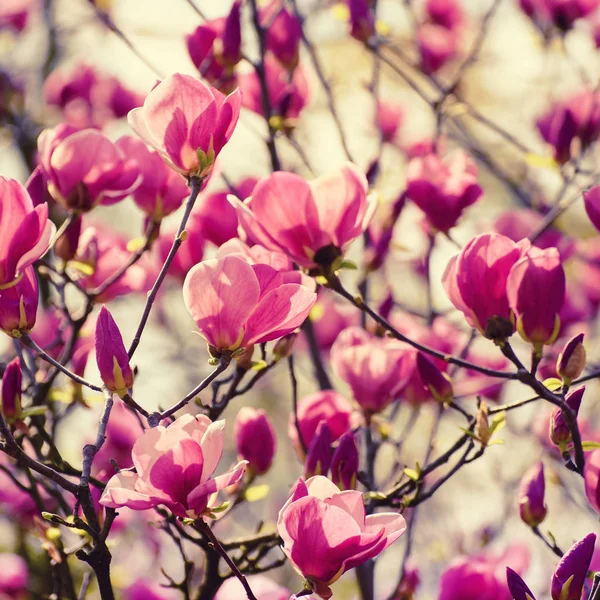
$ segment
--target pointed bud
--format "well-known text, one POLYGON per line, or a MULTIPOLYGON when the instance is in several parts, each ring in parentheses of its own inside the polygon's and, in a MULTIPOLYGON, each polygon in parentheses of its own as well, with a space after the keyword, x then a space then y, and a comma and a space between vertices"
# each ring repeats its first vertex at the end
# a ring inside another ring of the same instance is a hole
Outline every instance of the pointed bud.
POLYGON ((510 591, 511 595, 514 600, 535 600, 535 597, 521 577, 514 571, 508 567, 506 569, 506 574, 507 584, 510 591))
POLYGON ((451 381, 448 375, 444 373, 422 352, 417 352, 416 362, 419 375, 424 385, 431 393, 435 399, 443 403, 448 403, 452 400, 453 394, 453 390, 451 381))
POLYGON ((476 436, 483 448, 487 447, 493 433, 489 425, 488 416, 488 410, 487 403, 482 400, 479 406, 476 418, 475 431, 476 436))
POLYGON ((38 305, 38 285, 34 267, 26 267, 23 276, 16 284, 0 289, 0 329, 12 337, 20 338, 22 334, 31 330, 35 324, 38 305))
POLYGON ((80 215, 75 217, 55 243, 54 248, 55 254, 66 263, 74 258, 76 254, 78 246, 82 223, 82 218, 80 215))
POLYGON ((545 494, 544 464, 540 461, 528 470, 522 479, 519 490, 519 507, 521 520, 531 527, 537 527, 545 519, 547 512, 547 508, 544 502, 545 494))
POLYGON ((20 359, 17 357, 8 364, 2 377, 1 396, 1 412, 8 422, 20 419, 21 413, 21 403, 22 375, 20 359))
POLYGON ((241 59, 241 21, 240 8, 241 2, 237 0, 233 5, 229 14, 226 19, 222 39, 222 53, 220 58, 223 65, 229 67, 233 67, 239 63, 241 59))
POLYGON ((571 547, 565 554, 560 561, 556 569, 552 578, 551 591, 551 596, 553 600, 580 600, 587 574, 593 556, 596 534, 590 533, 571 547))
POLYGON ((95 336, 96 358, 101 377, 107 388, 122 397, 126 395, 133 384, 133 373, 130 366, 127 352, 124 345, 120 331, 110 312, 103 305, 96 324, 95 336))
POLYGON ((354 435, 352 431, 348 431, 341 437, 338 445, 333 455, 331 466, 331 480, 342 490, 352 490, 356 489, 356 485, 359 462, 358 450, 354 435))
POLYGON ((265 30, 265 39, 266 49, 290 72, 296 68, 299 58, 299 45, 302 38, 302 25, 298 18, 287 10, 280 1, 275 0, 261 9, 261 20, 265 30))
POLYGON ((567 342, 559 355, 556 366, 557 373, 563 380, 567 384, 581 375, 585 367, 586 359, 586 352, 583 345, 584 333, 579 333, 567 342))
POLYGON ((358 40, 367 43, 375 33, 375 21, 367 0, 348 0, 348 5, 350 13, 351 35, 358 40))
POLYGON ((318 475, 326 476, 329 470, 332 456, 331 451, 331 434, 330 429, 326 421, 321 421, 318 425, 314 436, 308 448, 305 463, 305 471, 304 478, 306 479, 318 475))
POLYGON ((273 351, 274 358, 278 361, 283 359, 289 357, 292 353, 296 339, 299 334, 292 332, 277 341, 274 346, 273 351))
MULTIPOLYGON (((552 413, 550 420, 550 440, 561 449, 572 441, 570 429, 565 421, 561 408, 556 408, 552 413)), ((565 399, 566 404, 574 411, 575 415, 578 414, 585 389, 585 385, 579 388, 570 392, 565 399)))
POLYGON ((395 593, 393 600, 412 600, 420 584, 420 575, 417 567, 410 558, 405 565, 401 580, 395 593))
POLYGON ((234 425, 234 437, 238 455, 249 463, 247 469, 258 475, 266 473, 271 466, 276 448, 276 438, 274 429, 264 410, 250 407, 242 407, 237 414, 234 425))

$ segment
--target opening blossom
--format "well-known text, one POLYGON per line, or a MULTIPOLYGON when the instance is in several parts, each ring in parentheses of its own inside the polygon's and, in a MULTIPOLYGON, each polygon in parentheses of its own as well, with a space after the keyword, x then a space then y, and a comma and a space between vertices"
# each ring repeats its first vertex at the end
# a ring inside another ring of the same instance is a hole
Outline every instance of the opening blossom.
POLYGON ((241 102, 241 92, 237 90, 227 96, 192 76, 181 74, 174 74, 159 82, 147 96, 142 107, 132 110, 128 116, 128 121, 135 132, 145 143, 156 150, 170 167, 185 176, 207 177, 211 172, 216 158, 221 150, 229 140, 238 121, 241 102))
POLYGON ((309 269, 324 269, 328 271, 341 263, 341 258, 348 247, 367 227, 375 208, 375 198, 367 196, 368 183, 364 175, 351 163, 347 163, 335 173, 320 177, 310 182, 295 174, 286 172, 275 172, 258 182, 251 197, 243 203, 233 196, 229 197, 237 208, 240 224, 248 236, 268 249, 282 251, 300 266, 309 269))
POLYGON ((194 518, 211 513, 211 497, 218 491, 236 483, 242 478, 246 468, 246 461, 241 461, 230 472, 212 478, 222 456, 225 432, 225 420, 213 422, 204 415, 184 415, 173 422, 169 427, 159 426, 146 430, 133 446, 132 457, 136 472, 122 471, 110 478, 99 502, 105 506, 115 508, 126 506, 134 510, 143 510, 161 505, 165 506, 176 516, 184 518, 194 518))
POLYGON ((32 200, 23 186, 15 180, 0 176, 0 291, 14 286, 22 276, 24 270, 45 254, 49 247, 51 239, 55 232, 55 226, 48 218, 48 205, 44 204, 34 207, 32 200))
POLYGON ((245 260, 237 256, 227 256, 221 259, 208 260, 198 264, 189 271, 183 286, 184 302, 202 335, 210 345, 212 353, 234 352, 239 349, 280 338, 291 332, 303 323, 316 300, 316 293, 297 283, 286 283, 283 274, 267 265, 259 264, 251 265, 245 260))
POLYGON ((309 582, 314 593, 321 598, 328 599, 333 595, 330 587, 343 573, 378 555, 401 536, 407 527, 403 517, 396 513, 379 513, 366 516, 363 495, 357 491, 342 491, 326 477, 317 476, 307 480, 299 479, 290 497, 279 513, 277 527, 284 544, 282 549, 296 570, 309 582))

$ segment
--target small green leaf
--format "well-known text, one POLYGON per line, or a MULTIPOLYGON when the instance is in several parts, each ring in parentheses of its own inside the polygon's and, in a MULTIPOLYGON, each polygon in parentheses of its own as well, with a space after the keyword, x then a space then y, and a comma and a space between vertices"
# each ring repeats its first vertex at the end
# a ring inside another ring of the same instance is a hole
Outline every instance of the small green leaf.
POLYGON ((357 265, 353 262, 348 260, 343 260, 339 267, 341 269, 345 269, 356 270, 358 269, 357 265))
POLYGON ((414 481, 418 481, 420 476, 418 472, 415 469, 405 468, 404 467, 403 471, 406 476, 410 479, 414 481))
POLYGON ((495 431, 499 431, 503 428, 506 423, 506 415, 505 411, 502 412, 495 415, 494 416, 489 427, 491 436, 495 431))
POLYGON ((267 366, 267 362, 263 360, 258 360, 260 361, 252 361, 251 364, 251 369, 255 371, 260 371, 264 370, 267 366))
POLYGON ((551 391, 555 391, 561 388, 563 384, 561 380, 557 378, 548 378, 542 382, 545 387, 551 391))

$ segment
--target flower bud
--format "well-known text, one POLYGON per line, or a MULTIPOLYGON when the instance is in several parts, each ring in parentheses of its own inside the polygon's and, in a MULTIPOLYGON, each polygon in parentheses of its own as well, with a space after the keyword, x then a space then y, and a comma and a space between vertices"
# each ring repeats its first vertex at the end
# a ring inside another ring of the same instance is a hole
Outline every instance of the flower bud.
POLYGON ((588 501, 597 513, 600 513, 600 450, 595 450, 589 454, 586 458, 584 470, 585 491, 588 501))
POLYGON ((55 254, 66 263, 74 258, 76 254, 78 246, 82 223, 82 219, 81 216, 76 216, 61 235, 56 241, 54 247, 55 254))
POLYGON ((222 37, 222 51, 220 56, 220 60, 223 65, 229 67, 234 67, 241 59, 241 27, 240 10, 241 0, 236 0, 233 5, 229 14, 226 19, 222 37))
POLYGON ((394 595, 392 600, 412 600, 420 583, 420 579, 419 570, 410 558, 406 563, 403 571, 402 578, 394 595))
POLYGON ((522 479, 519 490, 519 510, 522 521, 531 527, 537 527, 545 519, 547 512, 547 508, 544 503, 545 491, 544 464, 540 461, 528 470, 522 479))
POLYGON ((476 417, 475 434, 483 448, 487 447, 491 438, 493 432, 490 427, 488 419, 488 408, 486 402, 482 400, 480 403, 476 417))
POLYGON ((280 1, 274 0, 261 9, 261 20, 265 30, 265 40, 266 48, 288 71, 293 71, 298 64, 299 56, 299 45, 302 38, 302 24, 296 16, 290 13, 280 1))
POLYGON ((17 357, 8 364, 3 375, 1 388, 0 405, 2 414, 9 422, 20 419, 21 414, 21 403, 22 375, 20 359, 17 357))
POLYGON ((535 597, 521 577, 513 570, 509 567, 506 567, 506 573, 507 585, 514 600, 535 600, 535 597))
POLYGON ((583 193, 584 205, 587 215, 596 229, 600 231, 600 185, 596 185, 583 193))
POLYGON ((352 490, 356 489, 356 485, 359 462, 358 450, 354 435, 352 431, 348 431, 341 437, 338 445, 333 454, 331 465, 331 479, 336 486, 342 490, 352 490))
POLYGON ((102 380, 108 389, 118 394, 122 399, 133 385, 133 373, 130 366, 127 352, 124 345, 120 331, 110 312, 103 306, 97 319, 95 334, 96 359, 102 380))
POLYGON ((283 359, 289 357, 292 353, 298 333, 292 332, 277 341, 274 346, 273 351, 274 358, 278 361, 283 359))
POLYGON ((586 360, 586 352, 583 345, 584 333, 580 333, 572 338, 566 343, 558 357, 556 367, 556 372, 563 380, 567 384, 581 375, 585 366, 586 360))
MULTIPOLYGON (((563 416, 562 409, 556 408, 553 412, 550 419, 550 440, 562 450, 566 445, 572 441, 570 430, 563 416)), ((574 411, 575 415, 578 414, 584 392, 585 392, 585 385, 579 388, 570 392, 565 399, 566 404, 574 411)))
POLYGON ((24 272, 23 277, 14 285, 0 290, 0 329, 12 337, 19 338, 25 333, 30 331, 35 324, 38 305, 38 286, 34 268, 29 266, 24 272))
POLYGON ((418 352, 416 359, 417 367, 419 375, 426 388, 428 389, 436 400, 444 403, 448 403, 452 400, 453 394, 453 390, 451 380, 449 376, 438 369, 438 368, 423 352, 418 352))
POLYGON ((266 473, 271 466, 276 448, 276 437, 274 429, 264 410, 250 407, 242 407, 237 414, 234 425, 234 437, 238 455, 249 463, 248 470, 258 475, 266 473))
POLYGON ((560 561, 556 569, 552 578, 551 589, 551 594, 552 600, 580 600, 589 567, 593 556, 596 537, 594 533, 590 533, 582 539, 574 544, 565 554, 560 561))
POLYGON ((331 448, 331 432, 327 422, 323 420, 318 425, 314 436, 307 450, 307 456, 305 462, 305 479, 318 475, 326 476, 329 470, 332 457, 331 448))
POLYGON ((348 0, 350 14, 351 36, 360 41, 367 43, 371 37, 375 34, 375 21, 367 0, 348 0))

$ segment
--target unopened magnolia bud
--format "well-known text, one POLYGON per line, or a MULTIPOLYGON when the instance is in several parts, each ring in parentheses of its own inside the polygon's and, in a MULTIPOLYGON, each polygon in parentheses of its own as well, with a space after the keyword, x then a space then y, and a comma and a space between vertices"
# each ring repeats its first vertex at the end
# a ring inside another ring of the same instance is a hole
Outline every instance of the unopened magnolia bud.
POLYGON ((18 280, 16 284, 0 289, 0 329, 12 337, 19 338, 25 333, 29 332, 35 324, 38 305, 38 286, 34 268, 28 266, 24 272, 22 278, 18 280))
POLYGON ((74 258, 77 252, 82 223, 82 216, 76 216, 61 235, 56 241, 54 247, 55 254, 66 263, 74 258))
POLYGON ((104 305, 101 310, 96 324, 95 337, 96 359, 102 380, 108 389, 117 393, 120 397, 124 397, 133 384, 133 373, 129 363, 129 359, 118 327, 109 311, 104 305))
POLYGON ((264 410, 250 407, 242 407, 237 414, 234 425, 234 437, 238 454, 243 459, 248 461, 248 469, 258 475, 266 473, 271 466, 276 448, 276 437, 274 429, 264 410))
POLYGON ((565 383, 569 383, 581 375, 585 367, 586 359, 586 352, 583 345, 584 333, 580 333, 569 340, 565 345, 559 355, 556 366, 557 374, 562 378, 565 383))
POLYGON ((411 600, 414 596, 420 584, 420 578, 419 571, 416 565, 409 559, 406 564, 403 571, 402 578, 394 595, 394 600, 411 600))
POLYGON ((430 392, 436 400, 446 404, 452 400, 453 394, 453 390, 451 380, 449 376, 441 371, 424 353, 417 352, 416 362, 419 375, 424 385, 430 392))
POLYGON ((594 533, 590 533, 575 544, 564 554, 557 567, 552 578, 551 589, 551 594, 552 600, 580 600, 590 564, 593 556, 596 537, 594 533))
POLYGON ((340 439, 338 446, 334 452, 331 464, 331 480, 342 490, 355 490, 359 463, 358 449, 353 432, 348 430, 340 439))
POLYGON ((331 434, 330 429, 326 421, 321 421, 317 427, 315 434, 307 450, 307 456, 305 462, 305 479, 318 475, 326 476, 329 470, 332 457, 331 448, 331 434))
MULTIPOLYGON (((572 441, 570 429, 564 418, 562 409, 556 408, 553 412, 550 419, 550 428, 549 432, 551 441, 558 446, 562 450, 566 445, 572 441)), ((585 386, 572 391, 565 398, 566 403, 577 416, 581 403, 585 390, 585 386)))
POLYGON ((277 361, 289 357, 292 353, 296 339, 298 334, 294 332, 285 336, 277 341, 273 349, 273 355, 277 361))
POLYGON ((531 527, 537 527, 545 518, 547 513, 547 509, 544 502, 545 496, 544 464, 540 461, 528 470, 521 481, 519 492, 519 505, 520 517, 525 523, 531 527))
POLYGON ((351 35, 358 40, 367 43, 375 33, 375 22, 374 17, 367 0, 348 0, 348 4, 350 13, 351 35))
POLYGON ((477 412, 475 428, 475 434, 483 447, 486 448, 491 438, 492 432, 489 425, 488 416, 488 409, 486 401, 481 401, 477 412))
POLYGON ((2 377, 1 394, 1 402, 0 406, 3 415, 9 422, 20 419, 21 415, 21 405, 22 375, 20 359, 17 357, 8 364, 2 377))
POLYGON ((226 19, 222 39, 222 50, 220 60, 224 66, 233 67, 241 60, 241 17, 240 10, 241 0, 236 0, 233 5, 229 14, 226 19))
POLYGON ((514 600, 536 600, 533 594, 521 577, 515 571, 508 567, 506 569, 506 574, 507 584, 511 595, 514 600))

